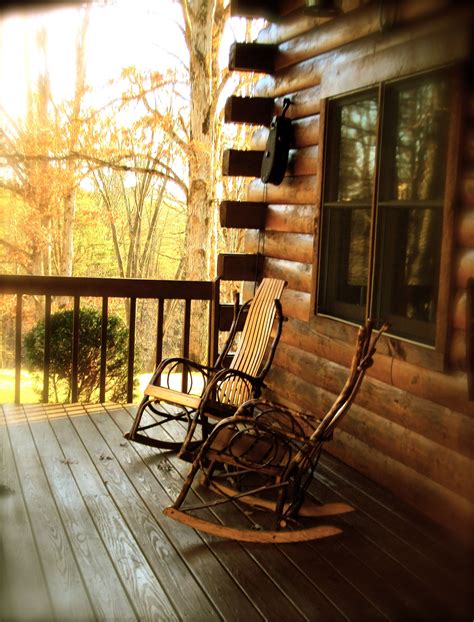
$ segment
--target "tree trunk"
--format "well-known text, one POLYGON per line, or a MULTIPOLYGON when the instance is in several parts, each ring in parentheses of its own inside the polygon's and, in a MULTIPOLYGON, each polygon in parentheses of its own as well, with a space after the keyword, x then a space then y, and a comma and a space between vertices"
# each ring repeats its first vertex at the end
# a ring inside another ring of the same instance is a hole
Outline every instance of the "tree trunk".
MULTIPOLYGON (((190 104, 190 138, 188 214, 185 236, 185 254, 182 278, 189 280, 209 280, 213 271, 210 262, 214 240, 213 213, 213 193, 215 173, 214 111, 221 77, 218 65, 218 54, 223 25, 226 18, 223 0, 181 0, 185 24, 185 33, 189 54, 190 104)), ((202 360, 207 352, 207 316, 205 312, 205 305, 195 303, 191 329, 191 356, 202 360)))
POLYGON ((208 279, 210 274, 208 262, 211 238, 211 214, 210 185, 212 178, 213 152, 213 125, 210 118, 212 79, 212 33, 214 21, 215 3, 209 0, 186 0, 185 5, 186 34, 190 58, 189 62, 191 101, 190 124, 191 154, 189 158, 189 183, 188 216, 185 238, 185 247, 187 251, 183 275, 185 279, 208 279))
POLYGON ((73 251, 74 247, 74 228, 76 204, 76 188, 71 188, 64 200, 63 232, 60 274, 64 276, 72 276, 73 272, 73 259, 74 255, 73 251))

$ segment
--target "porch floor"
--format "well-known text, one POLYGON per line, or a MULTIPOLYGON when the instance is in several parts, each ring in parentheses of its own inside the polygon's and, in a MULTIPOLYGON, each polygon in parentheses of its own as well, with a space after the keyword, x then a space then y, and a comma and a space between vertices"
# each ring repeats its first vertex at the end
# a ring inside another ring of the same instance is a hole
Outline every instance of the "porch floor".
MULTIPOLYGON (((164 517, 161 510, 176 496, 189 466, 170 453, 127 442, 122 434, 129 429, 134 407, 110 405, 2 406, 0 412, 0 620, 11 620, 220 620, 334 621, 339 620, 471 620, 474 614, 471 592, 473 573, 468 560, 449 537, 385 491, 325 453, 311 493, 321 502, 343 501, 355 507, 354 512, 324 521, 343 527, 343 534, 311 543, 276 545, 241 544, 206 536, 164 517)), ((236 507, 229 508, 247 520, 236 507)))

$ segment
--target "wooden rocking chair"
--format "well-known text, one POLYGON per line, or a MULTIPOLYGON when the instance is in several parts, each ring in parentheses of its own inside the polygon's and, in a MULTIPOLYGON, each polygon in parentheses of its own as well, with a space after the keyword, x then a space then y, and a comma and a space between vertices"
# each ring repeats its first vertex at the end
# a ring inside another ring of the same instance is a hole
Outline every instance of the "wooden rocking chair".
POLYGON ((207 419, 218 420, 230 416, 245 401, 260 394, 264 379, 271 365, 281 333, 283 320, 280 297, 287 282, 278 279, 264 278, 257 289, 254 298, 239 308, 238 294, 235 298, 233 322, 223 349, 214 366, 205 366, 186 358, 178 357, 164 359, 156 369, 145 391, 145 396, 138 408, 131 430, 124 437, 130 440, 157 447, 180 451, 180 456, 189 460, 191 450, 196 448, 202 441, 193 439, 197 426, 201 425, 203 439, 207 437, 210 427, 207 419), (179 441, 156 438, 149 435, 151 428, 164 425, 171 421, 184 421, 187 425, 187 431, 179 441), (188 391, 178 391, 171 388, 171 378, 180 368, 185 376, 188 391), (236 351, 228 367, 224 366, 245 312, 247 315, 236 351), (200 395, 192 394, 193 374, 199 374, 203 387, 200 395), (140 426, 142 417, 147 409, 153 413, 154 422, 140 426), (276 319, 276 329, 271 339, 276 319))
POLYGON ((345 385, 325 416, 319 420, 310 414, 299 413, 277 404, 257 399, 246 402, 230 417, 217 424, 201 447, 193 462, 190 472, 174 505, 164 510, 165 515, 189 526, 221 537, 250 542, 269 543, 303 541, 331 536, 341 532, 339 528, 329 525, 314 524, 316 518, 352 511, 351 507, 343 503, 320 505, 305 499, 306 491, 313 477, 324 443, 332 438, 334 429, 348 411, 355 397, 367 370, 372 364, 377 341, 388 326, 384 325, 372 338, 372 320, 360 329, 349 375, 345 385), (235 528, 198 517, 193 512, 231 501, 240 501, 250 505, 255 510, 271 511, 273 520, 268 529, 247 529, 235 528), (196 474, 200 469, 203 475, 202 483, 220 495, 215 501, 183 506, 196 474))

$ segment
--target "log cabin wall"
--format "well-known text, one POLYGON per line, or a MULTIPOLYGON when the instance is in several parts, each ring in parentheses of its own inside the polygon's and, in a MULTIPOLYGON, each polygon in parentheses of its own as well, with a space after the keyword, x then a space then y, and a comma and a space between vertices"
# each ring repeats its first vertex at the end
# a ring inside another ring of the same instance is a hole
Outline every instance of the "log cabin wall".
MULTIPOLYGON (((219 275, 224 278, 252 281, 255 274, 285 278, 289 284, 281 302, 287 319, 268 382, 269 397, 299 409, 323 411, 334 399, 346 377, 355 338, 355 326, 316 315, 320 205, 326 99, 387 80, 451 65, 466 68, 470 60, 472 16, 470 5, 439 0, 418 2, 402 1, 396 3, 344 0, 340 14, 324 18, 308 15, 301 0, 280 0, 279 4, 257 0, 231 0, 232 13, 249 17, 267 16, 270 20, 252 44, 234 44, 228 64, 232 70, 261 71, 254 98, 230 97, 226 104, 226 121, 253 123, 255 127, 250 153, 230 150, 223 159, 224 174, 252 177, 246 202, 224 201, 221 206, 221 225, 247 229, 245 255, 220 257, 219 275), (280 111, 285 95, 293 100, 288 112, 293 121, 294 141, 285 178, 279 186, 260 182, 260 166, 272 116, 280 111)), ((474 507, 473 467, 474 447, 474 402, 469 401, 466 367, 466 287, 474 272, 474 90, 463 77, 461 103, 454 115, 454 137, 448 155, 455 182, 445 191, 449 207, 444 211, 441 283, 447 302, 439 338, 445 346, 441 358, 432 357, 396 338, 385 338, 352 409, 326 450, 395 493, 472 546, 474 507)), ((249 296, 254 290, 250 281, 243 286, 249 296)))

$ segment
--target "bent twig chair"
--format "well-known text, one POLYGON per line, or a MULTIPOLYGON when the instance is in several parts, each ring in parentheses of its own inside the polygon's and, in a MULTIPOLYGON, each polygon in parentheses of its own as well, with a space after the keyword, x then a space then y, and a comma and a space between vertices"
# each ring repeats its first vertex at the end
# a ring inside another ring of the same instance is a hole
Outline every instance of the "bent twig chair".
POLYGON ((281 333, 283 320, 280 297, 287 282, 279 279, 263 278, 253 298, 239 309, 238 295, 235 300, 233 322, 223 349, 214 366, 207 366, 183 357, 165 358, 156 369, 145 391, 145 396, 138 408, 131 430, 124 436, 130 440, 165 449, 180 450, 180 457, 189 458, 191 450, 200 444, 201 440, 193 439, 197 426, 201 426, 203 439, 207 437, 210 427, 208 420, 219 420, 233 414, 240 405, 252 397, 256 398, 260 395, 265 377, 271 365, 281 333), (152 428, 164 425, 172 421, 186 422, 187 431, 179 441, 153 437, 149 433, 152 428), (178 391, 170 387, 170 380, 179 368, 186 376, 188 391, 178 391), (247 314, 237 348, 228 367, 225 363, 235 339, 242 315, 247 314), (200 375, 203 387, 201 395, 190 394, 193 384, 193 372, 200 375), (146 425, 140 424, 146 410, 153 413, 154 421, 146 425))
POLYGON ((234 415, 217 424, 199 450, 183 487, 173 506, 164 510, 164 514, 189 526, 222 537, 245 541, 265 543, 303 541, 335 535, 342 530, 334 526, 313 523, 316 518, 352 511, 352 507, 342 503, 319 505, 305 500, 306 492, 317 466, 324 443, 332 438, 334 429, 348 411, 358 391, 366 371, 372 364, 376 344, 386 325, 372 336, 372 320, 360 328, 348 378, 340 393, 323 418, 318 420, 313 415, 293 411, 283 406, 259 399, 253 399, 241 405, 234 415), (274 522, 269 529, 260 530, 235 528, 198 517, 193 512, 228 502, 242 501, 256 510, 270 511, 274 522), (216 501, 191 505, 184 503, 199 469, 203 475, 202 483, 221 495, 216 501))

